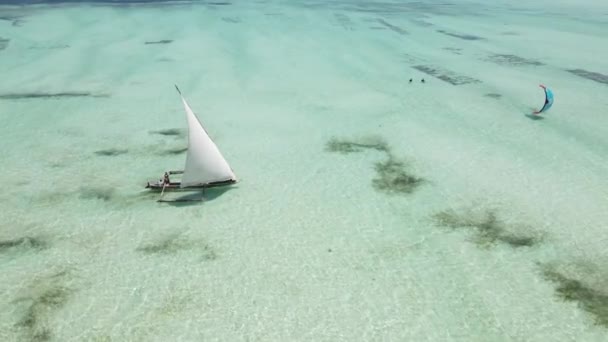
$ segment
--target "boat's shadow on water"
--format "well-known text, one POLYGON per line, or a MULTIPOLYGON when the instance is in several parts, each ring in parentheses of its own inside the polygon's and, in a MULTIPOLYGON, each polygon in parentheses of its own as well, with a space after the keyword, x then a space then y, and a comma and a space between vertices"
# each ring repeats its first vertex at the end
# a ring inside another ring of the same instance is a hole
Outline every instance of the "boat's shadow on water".
POLYGON ((201 205, 207 202, 212 201, 220 197, 225 193, 231 190, 235 189, 235 187, 219 187, 215 188, 210 188, 203 191, 188 191, 187 193, 183 194, 176 195, 175 193, 169 193, 165 194, 160 202, 176 207, 190 206, 197 205, 201 205))
POLYGON ((545 118, 543 116, 531 114, 525 113, 527 114, 523 114, 529 119, 535 121, 544 120, 545 118))

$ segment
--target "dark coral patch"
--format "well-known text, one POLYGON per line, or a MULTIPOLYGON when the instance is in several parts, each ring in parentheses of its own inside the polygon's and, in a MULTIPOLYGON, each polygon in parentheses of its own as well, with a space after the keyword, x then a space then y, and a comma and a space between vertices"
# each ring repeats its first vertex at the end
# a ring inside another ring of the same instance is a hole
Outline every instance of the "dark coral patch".
MULTIPOLYGON (((558 298, 566 302, 573 302, 577 303, 578 307, 592 315, 596 324, 608 328, 608 281, 604 280, 602 286, 592 286, 589 281, 585 281, 582 276, 574 276, 562 271, 558 270, 556 266, 548 264, 539 264, 544 279, 555 284, 555 291, 558 298)), ((597 270, 590 275, 597 279, 597 270)))
POLYGON ((494 245, 498 242, 504 243, 514 248, 534 246, 542 240, 539 236, 513 233, 505 223, 498 218, 495 210, 487 210, 479 212, 469 211, 456 212, 452 208, 432 215, 438 225, 448 227, 452 229, 467 229, 474 232, 474 242, 481 247, 488 247, 494 245))

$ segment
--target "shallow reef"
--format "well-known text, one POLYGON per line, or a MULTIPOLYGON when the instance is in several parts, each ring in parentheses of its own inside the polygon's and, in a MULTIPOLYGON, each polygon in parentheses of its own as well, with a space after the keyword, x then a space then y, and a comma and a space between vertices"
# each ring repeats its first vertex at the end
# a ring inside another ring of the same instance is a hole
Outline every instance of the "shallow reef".
POLYGON ((402 28, 392 24, 381 18, 379 18, 378 17, 377 22, 385 27, 390 30, 398 34, 402 35, 406 35, 409 33, 404 29, 402 29, 402 28))
POLYGON ((115 189, 110 187, 80 187, 79 192, 80 198, 86 199, 90 199, 108 201, 112 200, 115 196, 115 189))
POLYGON ((420 185, 424 182, 424 179, 411 174, 406 163, 398 160, 394 157, 388 144, 382 138, 376 137, 366 137, 355 141, 346 140, 335 138, 331 138, 326 144, 325 150, 329 152, 334 152, 344 154, 357 153, 366 150, 374 150, 382 152, 386 155, 387 159, 382 162, 375 163, 374 167, 377 174, 376 178, 372 179, 372 186, 377 190, 392 194, 410 194, 420 185))
POLYGON ((412 67, 419 71, 429 75, 437 78, 453 85, 463 85, 467 84, 480 83, 481 81, 471 77, 463 75, 458 74, 449 70, 437 66, 425 65, 417 65, 412 67))
POLYGON ((159 155, 179 155, 187 152, 188 148, 186 147, 177 147, 175 148, 171 148, 164 150, 158 152, 159 155))
POLYGON ((598 267, 590 264, 584 264, 558 265, 550 263, 543 264, 539 263, 538 265, 543 278, 551 283, 555 284, 555 289, 556 297, 565 302, 576 302, 579 308, 592 315, 595 324, 608 328, 608 273, 604 273, 600 272, 598 267))
POLYGON ((135 249, 139 252, 150 255, 169 255, 188 250, 192 251, 196 250, 202 253, 203 260, 213 260, 217 258, 217 255, 214 249, 204 241, 198 240, 187 239, 179 234, 172 234, 160 238, 153 242, 145 244, 135 249))
POLYGON ((477 40, 485 40, 485 38, 469 34, 461 34, 447 31, 443 30, 437 30, 437 32, 450 36, 458 38, 465 40, 472 40, 470 41, 477 40))
POLYGON ((520 66, 524 65, 533 66, 539 66, 544 65, 544 63, 534 60, 521 57, 516 55, 508 54, 494 54, 490 56, 489 55, 488 60, 493 62, 499 64, 514 66, 520 66))
POLYGON ((22 24, 26 21, 22 18, 26 17, 23 15, 0 15, 0 21, 9 21, 13 27, 17 27, 22 26, 22 24))
POLYGON ((163 44, 168 44, 173 42, 173 40, 165 39, 162 40, 154 41, 145 41, 145 45, 163 44))
POLYGON ((18 316, 14 325, 19 331, 24 338, 23 340, 41 342, 53 340, 52 329, 49 325, 49 319, 55 311, 65 306, 68 302, 74 290, 66 285, 69 273, 64 271, 53 274, 49 276, 38 279, 25 289, 26 294, 12 301, 12 303, 18 306, 18 316))
POLYGON ((152 131, 149 133, 154 134, 166 136, 177 136, 181 137, 186 135, 186 131, 184 129, 176 128, 171 128, 169 129, 165 129, 152 131))
POLYGON ((112 149, 107 149, 95 151, 94 153, 99 156, 116 156, 128 153, 128 151, 127 149, 123 149, 111 148, 112 149))
POLYGON ((237 17, 222 17, 221 20, 225 22, 232 23, 241 23, 241 19, 237 17))
POLYGON ((26 236, 17 238, 5 240, 0 240, 0 253, 7 252, 13 250, 40 250, 44 249, 48 247, 48 242, 44 239, 37 237, 26 236))
POLYGON ((600 83, 604 84, 608 84, 608 75, 606 75, 596 72, 589 71, 582 69, 568 69, 567 71, 571 73, 580 77, 600 83))
POLYGON ((10 41, 10 39, 0 37, 0 51, 6 49, 10 41))
POLYGON ((0 94, 0 99, 6 100, 29 99, 56 99, 61 98, 84 97, 110 97, 106 94, 96 94, 89 92, 59 92, 57 93, 14 93, 0 94))
POLYGON ((496 211, 492 210, 472 211, 471 210, 458 212, 452 209, 439 212, 433 215, 433 218, 438 225, 448 227, 452 229, 466 229, 474 232, 474 241, 478 246, 486 248, 494 245, 500 242, 508 245, 514 248, 525 247, 530 247, 540 243, 543 237, 530 234, 517 234, 509 231, 513 230, 497 217, 496 211))
POLYGON ((412 175, 407 171, 408 169, 406 164, 396 160, 391 156, 389 154, 389 159, 383 162, 376 163, 375 168, 378 176, 372 180, 373 187, 379 190, 391 193, 403 193, 408 194, 413 192, 417 187, 423 183, 423 179, 412 175))
POLYGON ((370 137, 358 142, 355 142, 346 140, 342 140, 335 138, 331 138, 326 144, 326 151, 331 152, 336 152, 340 153, 345 154, 356 152, 361 152, 366 149, 372 149, 383 152, 388 152, 389 150, 388 144, 383 140, 379 138, 374 137, 370 137))

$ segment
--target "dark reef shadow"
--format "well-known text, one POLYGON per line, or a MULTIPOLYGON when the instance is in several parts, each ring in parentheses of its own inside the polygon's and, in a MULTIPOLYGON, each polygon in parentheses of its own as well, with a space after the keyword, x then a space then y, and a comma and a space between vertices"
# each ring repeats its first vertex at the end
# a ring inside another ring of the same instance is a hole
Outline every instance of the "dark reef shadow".
POLYGON ((58 310, 62 308, 67 304, 75 290, 67 285, 69 282, 65 279, 69 272, 62 271, 38 280, 30 285, 28 290, 24 291, 26 294, 12 301, 18 307, 19 317, 14 325, 19 331, 26 341, 34 341, 38 342, 51 341, 53 338, 52 330, 48 323, 51 316, 58 310))
POLYGON ((1 254, 13 251, 23 251, 34 250, 39 251, 48 248, 50 244, 48 241, 40 237, 28 236, 23 237, 5 240, 0 240, 0 254, 1 254))
POLYGON ((10 39, 0 37, 0 51, 6 49, 10 41, 10 39))
POLYGON ((462 48, 452 47, 444 47, 443 50, 449 51, 457 55, 462 55, 462 48))
POLYGON ((162 57, 155 60, 157 62, 172 62, 176 61, 172 58, 166 57, 162 57))
POLYGON ((348 31, 350 31, 354 30, 354 26, 352 20, 346 15, 342 13, 334 13, 334 17, 340 26, 344 29, 348 31))
MULTIPOLYGON (((473 232, 473 241, 478 247, 487 248, 494 246, 498 242, 506 244, 513 248, 528 247, 535 246, 543 240, 543 236, 530 234, 518 234, 511 232, 512 228, 507 226, 503 221, 498 218, 495 210, 485 210, 481 211, 467 210, 456 211, 452 209, 448 209, 434 214, 432 217, 437 225, 447 227, 453 230, 466 229, 473 232)), ((520 230, 529 230, 527 229, 517 229, 520 230)))
POLYGON ((494 63, 502 65, 517 66, 541 66, 545 64, 541 62, 536 60, 526 58, 511 54, 492 54, 485 59, 494 63))
POLYGON ((112 148, 110 149, 98 150, 94 152, 96 155, 101 156, 116 156, 128 153, 128 150, 126 149, 120 149, 112 148))
POLYGON ((482 96, 495 99, 499 99, 503 96, 501 94, 495 93, 487 93, 482 96))
POLYGON ((217 253, 209 244, 204 241, 184 238, 182 233, 176 233, 164 236, 151 243, 140 245, 142 246, 136 248, 137 251, 147 255, 173 255, 183 251, 197 251, 202 253, 202 260, 209 261, 217 259, 217 253))
POLYGON ((28 49, 36 50, 47 49, 45 50, 64 49, 69 48, 70 46, 66 44, 57 44, 55 45, 34 45, 29 47, 28 49))
POLYGON ((604 84, 608 84, 608 75, 603 74, 596 72, 589 71, 582 69, 567 69, 566 71, 583 78, 604 84))
POLYGON ((150 134, 155 134, 165 136, 185 137, 187 134, 187 130, 179 128, 170 128, 168 129, 164 129, 152 131, 150 131, 150 134))
POLYGON ((16 93, 0 94, 0 100, 8 100, 31 99, 48 99, 71 98, 82 98, 87 97, 106 98, 111 96, 107 94, 96 94, 89 92, 60 92, 58 93, 16 93))
POLYGON ((407 170, 407 166, 404 162, 398 161, 390 154, 388 154, 388 159, 383 162, 376 163, 375 168, 378 176, 372 180, 372 184, 375 189, 381 191, 394 194, 396 193, 409 194, 413 193, 415 189, 424 182, 424 179, 411 175, 407 170))
POLYGON ((396 159, 393 155, 389 146, 383 139, 376 137, 368 137, 355 141, 351 141, 332 138, 326 143, 325 151, 330 152, 335 152, 343 154, 358 153, 364 150, 374 150, 382 152, 386 155, 387 159, 382 162, 375 163, 374 168, 377 174, 376 178, 372 179, 372 185, 374 189, 390 194, 412 194, 416 188, 426 181, 422 178, 413 176, 410 172, 407 164, 396 159))
POLYGON ((435 31, 450 36, 465 40, 473 41, 476 40, 485 40, 485 38, 469 34, 461 34, 440 29, 435 31))
POLYGON ((559 268, 556 264, 546 263, 537 263, 543 278, 551 283, 555 284, 555 289, 556 297, 565 302, 575 302, 578 307, 592 316, 595 324, 608 329, 608 277, 605 273, 601 274, 596 266, 590 263, 580 263, 572 265, 562 265, 559 268))
POLYGON ((241 23, 241 19, 237 17, 222 17, 221 20, 228 23, 241 23))
POLYGON ((381 18, 379 18, 375 20, 377 21, 377 22, 385 27, 390 30, 400 35, 406 35, 409 33, 408 32, 400 27, 397 26, 392 24, 381 18))
POLYGON ((331 138, 326 144, 325 150, 329 152, 337 152, 343 154, 347 154, 357 152, 361 152, 365 149, 373 149, 379 151, 388 153, 389 149, 388 144, 384 140, 375 137, 371 137, 358 142, 336 139, 338 138, 331 138))
POLYGON ((157 154, 162 155, 179 155, 187 152, 188 148, 186 147, 181 147, 176 148, 172 148, 164 150, 157 152, 157 154))
POLYGON ((116 195, 116 189, 111 187, 102 187, 86 186, 82 186, 78 191, 80 199, 93 200, 101 200, 105 202, 111 201, 111 200, 115 199, 116 195))
POLYGON ((227 6, 232 4, 231 2, 221 1, 207 1, 209 2, 205 2, 204 4, 211 7, 214 6, 227 6))
POLYGON ((164 44, 168 44, 173 42, 173 40, 165 39, 161 40, 155 41, 145 41, 144 45, 153 45, 164 44))
POLYGON ((449 70, 439 67, 435 66, 423 65, 415 65, 417 66, 412 66, 412 68, 429 75, 437 78, 445 82, 449 83, 453 85, 461 85, 477 83, 481 83, 481 81, 477 79, 467 76, 458 74, 449 70))
MULTIPOLYGON (((22 18, 26 17, 23 15, 1 15, 0 17, 0 21, 7 21, 11 22, 11 26, 16 27, 20 27, 26 21, 22 18)), ((0 1, 1 4, 3 2, 1 1, 0 1)))

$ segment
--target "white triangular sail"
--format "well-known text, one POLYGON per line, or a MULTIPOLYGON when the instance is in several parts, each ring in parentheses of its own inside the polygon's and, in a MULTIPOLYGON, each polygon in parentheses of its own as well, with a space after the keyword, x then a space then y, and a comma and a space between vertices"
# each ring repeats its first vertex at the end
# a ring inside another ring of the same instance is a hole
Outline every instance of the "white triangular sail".
POLYGON ((181 181, 180 187, 200 186, 215 182, 229 181, 232 180, 236 181, 236 177, 229 165, 205 130, 185 99, 179 92, 186 112, 188 127, 188 146, 186 162, 181 181))

